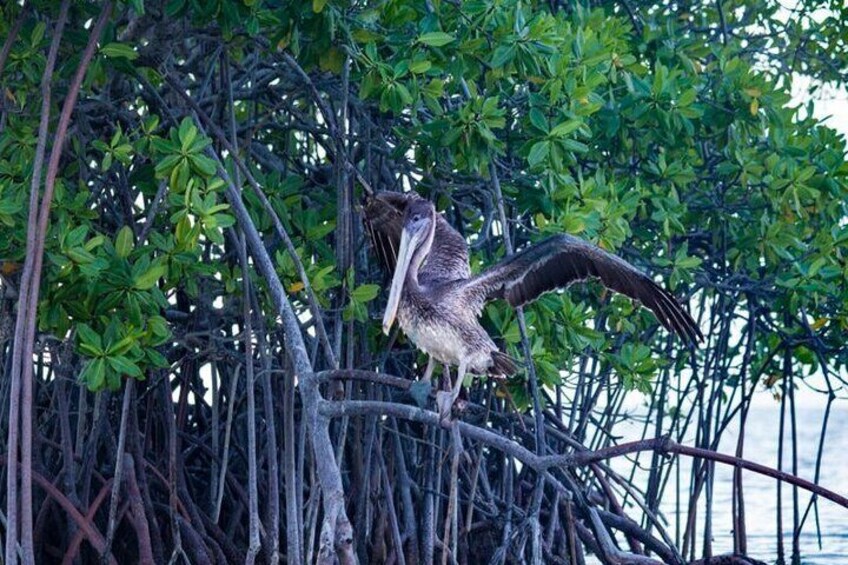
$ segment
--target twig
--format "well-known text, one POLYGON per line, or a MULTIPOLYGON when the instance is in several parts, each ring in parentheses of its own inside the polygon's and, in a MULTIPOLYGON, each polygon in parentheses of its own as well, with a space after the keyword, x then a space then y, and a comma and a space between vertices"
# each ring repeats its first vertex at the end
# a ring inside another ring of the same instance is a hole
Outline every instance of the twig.
POLYGON ((104 550, 101 554, 101 563, 105 563, 108 554, 110 553, 117 521, 118 504, 120 500, 120 492, 122 484, 123 470, 125 466, 124 456, 126 443, 127 425, 134 388, 134 379, 130 378, 125 384, 119 429, 118 444, 116 455, 115 471, 108 517, 106 540, 104 550))
MULTIPOLYGON (((71 519, 75 521, 82 532, 98 553, 102 552, 105 546, 105 541, 102 535, 96 529, 74 506, 53 484, 36 471, 32 471, 32 475, 33 481, 61 506, 71 519)), ((110 565, 117 565, 117 562, 113 556, 110 556, 108 561, 110 565)))
MULTIPOLYGON (((303 475, 299 470, 296 463, 297 457, 297 443, 295 435, 295 382, 294 375, 288 374, 284 377, 283 388, 283 447, 284 451, 283 469, 285 477, 287 549, 290 560, 296 563, 304 562, 301 540, 302 540, 302 506, 299 502, 299 493, 303 491, 302 485, 303 475)), ((311 542, 307 547, 312 547, 311 542)), ((302 456, 301 461, 306 458, 302 456)))
MULTIPOLYGON (((256 432, 256 417, 254 359, 253 350, 253 329, 251 307, 252 288, 244 232, 239 229, 238 240, 238 256, 242 278, 242 333, 245 358, 245 382, 247 394, 248 483, 249 546, 245 561, 246 565, 253 565, 261 547, 258 501, 258 486, 256 432)), ((234 155, 238 154, 235 119, 232 96, 232 86, 229 76, 228 58, 224 57, 222 61, 222 79, 225 83, 228 95, 228 111, 230 126, 232 147, 236 150, 234 155)), ((238 168, 234 171, 236 186, 240 186, 239 171, 238 168)))
POLYGON ((722 44, 727 45, 727 40, 728 32, 723 8, 722 4, 722 0, 715 0, 719 18, 722 44))
POLYGON ((239 237, 239 261, 241 265, 243 284, 243 341, 246 361, 245 382, 247 392, 248 458, 249 477, 248 481, 249 503, 249 546, 246 561, 246 565, 252 565, 261 547, 259 532, 256 446, 256 426, 255 383, 253 357, 251 309, 251 288, 245 241, 243 233, 239 237))
POLYGON ((168 477, 166 483, 169 495, 169 508, 171 527, 171 532, 173 539, 173 549, 168 565, 174 565, 181 556, 186 563, 190 562, 182 546, 182 540, 179 522, 180 518, 178 511, 177 476, 178 471, 177 446, 178 437, 176 429, 176 424, 170 387, 167 380, 163 378, 159 385, 162 403, 166 408, 165 421, 168 437, 168 477))
POLYGON ((164 181, 160 181, 157 192, 149 206, 145 221, 141 231, 138 236, 138 241, 142 242, 146 240, 149 233, 153 226, 155 218, 157 214, 166 193, 167 187, 167 183, 164 181))
POLYGON ((27 15, 29 4, 25 4, 20 10, 12 26, 8 31, 8 34, 0 51, 0 75, 1 77, 10 52, 13 45, 16 40, 21 27, 27 15))
POLYGON ((237 388, 241 367, 241 364, 235 368, 231 377, 230 386, 230 392, 228 398, 227 414, 224 439, 222 462, 219 476, 217 478, 217 497, 212 516, 212 520, 215 524, 219 520, 225 487, 225 478, 227 474, 231 438, 235 404, 235 395, 237 388))
POLYGON ((68 17, 69 0, 63 0, 41 82, 42 105, 30 191, 26 244, 26 257, 21 278, 10 374, 9 422, 7 440, 7 522, 5 564, 16 565, 18 558, 18 494, 21 496, 23 519, 21 538, 25 560, 34 561, 32 533, 31 444, 32 362, 32 345, 28 339, 30 327, 34 329, 36 312, 29 312, 30 294, 38 294, 38 285, 33 283, 36 267, 35 255, 38 239, 37 225, 38 211, 38 195, 47 139, 50 115, 51 81, 64 26, 68 17), (17 469, 21 412, 23 412, 23 442, 30 444, 22 447, 23 476, 20 494, 18 487, 17 469), (25 430, 30 430, 29 438, 25 430))
POLYGON ((139 563, 146 565, 155 563, 151 542, 148 524, 144 506, 135 473, 135 464, 132 456, 127 452, 124 456, 125 473, 127 477, 127 485, 128 497, 133 521, 137 535, 139 556, 139 563))
MULTIPOLYGON (((101 34, 111 12, 112 3, 108 0, 103 6, 97 21, 91 30, 89 39, 67 93, 54 136, 53 145, 47 167, 43 196, 39 209, 38 225, 35 229, 35 241, 31 281, 26 312, 25 336, 22 353, 22 411, 21 455, 22 477, 21 500, 23 525, 21 535, 24 560, 32 563, 34 552, 32 534, 32 463, 33 387, 32 362, 38 302, 45 242, 47 235, 51 204, 63 146, 71 116, 85 75, 101 34)), ((9 563, 17 563, 14 556, 9 563)))
MULTIPOLYGON (((545 451, 545 433, 544 418, 540 396, 539 384, 527 330, 523 307, 519 306, 515 310, 519 328, 523 353, 525 359, 533 406, 535 424, 534 428, 536 453, 542 455, 545 451)), ((513 255, 514 250, 505 209, 505 204, 494 156, 490 157, 489 172, 494 193, 507 256, 513 255)), ((544 484, 540 476, 536 478, 531 506, 532 522, 531 557, 532 561, 537 564, 541 563, 541 533, 539 522, 544 484)))
POLYGON ((391 529, 393 543, 397 560, 399 565, 406 565, 406 561, 403 548, 403 544, 399 527, 398 515, 394 503, 394 496, 392 486, 387 473, 385 462, 382 455, 382 449, 377 449, 378 455, 380 460, 381 476, 391 529))
MULTIPOLYGON (((77 528, 75 534, 70 541, 62 561, 62 565, 71 565, 77 556, 81 544, 86 537, 86 534, 83 529, 77 528)), ((90 505, 84 518, 89 523, 93 524, 94 517, 102 504, 106 499, 110 492, 113 479, 109 479, 102 487, 92 503, 90 505)))
MULTIPOLYGON (((642 451, 658 451, 662 453, 672 453, 710 460, 756 472, 805 489, 848 509, 848 498, 799 477, 763 465, 705 449, 680 445, 668 438, 652 439, 632 442, 593 451, 584 451, 566 455, 538 456, 517 443, 498 434, 463 422, 456 422, 464 436, 496 448, 515 457, 537 471, 543 472, 555 467, 565 467, 582 466, 608 459, 642 451)), ((321 401, 320 412, 327 417, 338 417, 345 414, 352 415, 376 414, 393 416, 433 426, 444 427, 436 413, 405 405, 387 402, 359 401, 321 401)))
POLYGON ((307 375, 312 374, 311 365, 300 330, 299 322, 290 304, 268 253, 228 173, 218 160, 218 174, 227 184, 227 197, 240 227, 245 232, 246 240, 255 264, 268 283, 271 297, 283 320, 283 327, 296 374, 303 379, 301 394, 312 434, 312 441, 324 498, 324 524, 322 528, 320 562, 330 562, 336 555, 343 564, 356 562, 352 544, 352 530, 343 505, 344 494, 339 467, 335 459, 328 429, 329 421, 318 414, 318 401, 320 397, 316 387, 312 392, 306 387, 307 375))
POLYGON ((268 525, 266 529, 269 540, 267 545, 268 560, 271 565, 277 565, 279 561, 280 544, 279 540, 280 518, 280 496, 277 436, 277 429, 275 424, 273 391, 270 378, 270 368, 271 362, 265 348, 264 339, 260 333, 260 354, 263 361, 263 369, 260 376, 263 398, 263 408, 265 424, 266 450, 265 456, 267 461, 268 489, 267 512, 268 525))

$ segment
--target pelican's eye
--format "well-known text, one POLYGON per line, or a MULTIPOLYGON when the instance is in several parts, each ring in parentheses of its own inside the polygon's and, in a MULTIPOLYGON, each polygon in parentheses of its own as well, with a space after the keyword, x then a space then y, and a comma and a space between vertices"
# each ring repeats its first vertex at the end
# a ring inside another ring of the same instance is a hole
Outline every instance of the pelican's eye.
POLYGON ((422 218, 420 214, 415 214, 413 217, 413 221, 416 222, 420 222, 422 218))

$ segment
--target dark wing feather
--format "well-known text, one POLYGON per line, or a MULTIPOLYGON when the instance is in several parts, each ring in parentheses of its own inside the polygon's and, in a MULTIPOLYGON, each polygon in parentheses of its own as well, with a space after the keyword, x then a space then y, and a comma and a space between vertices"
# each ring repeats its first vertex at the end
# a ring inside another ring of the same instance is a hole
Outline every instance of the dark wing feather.
POLYGON ((468 282, 464 288, 479 309, 488 300, 503 298, 516 307, 534 300, 544 293, 590 278, 597 278, 606 287, 635 299, 654 312, 663 326, 690 341, 699 341, 704 338, 697 324, 688 312, 671 294, 624 260, 580 239, 567 235, 559 235, 527 248, 516 254, 503 260, 468 282))
POLYGON ((369 195, 366 199, 363 208, 363 222, 375 253, 379 260, 382 268, 389 274, 393 273, 396 265, 397 255, 403 224, 403 218, 409 200, 401 193, 382 193, 374 196, 369 195))
MULTIPOLYGON (((384 192, 367 197, 363 209, 364 223, 373 247, 383 268, 390 274, 394 272, 406 208, 410 201, 423 199, 415 193, 399 193, 384 192)), ((423 283, 429 281, 466 279, 470 277, 470 272, 466 242, 462 237, 440 214, 436 214, 436 229, 433 245, 427 258, 419 273, 419 279, 423 283)))

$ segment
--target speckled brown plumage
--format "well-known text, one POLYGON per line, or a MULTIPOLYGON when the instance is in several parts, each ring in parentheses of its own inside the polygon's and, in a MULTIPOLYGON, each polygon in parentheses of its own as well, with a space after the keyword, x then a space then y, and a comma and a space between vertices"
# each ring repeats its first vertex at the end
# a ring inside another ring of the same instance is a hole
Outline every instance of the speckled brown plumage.
POLYGON ((526 304, 543 294, 589 278, 595 278, 608 288, 633 298, 652 311, 664 327, 692 343, 704 339, 697 324, 688 312, 675 298, 646 275, 622 259, 578 238, 568 235, 558 235, 526 248, 494 265, 476 277, 470 274, 466 242, 428 202, 415 194, 384 193, 368 198, 363 209, 366 228, 378 257, 385 268, 394 275, 384 322, 384 330, 391 326, 396 313, 401 327, 415 345, 440 362, 459 366, 459 379, 466 370, 476 374, 511 374, 516 368, 510 358, 499 351, 478 320, 487 301, 502 298, 515 307, 526 304))

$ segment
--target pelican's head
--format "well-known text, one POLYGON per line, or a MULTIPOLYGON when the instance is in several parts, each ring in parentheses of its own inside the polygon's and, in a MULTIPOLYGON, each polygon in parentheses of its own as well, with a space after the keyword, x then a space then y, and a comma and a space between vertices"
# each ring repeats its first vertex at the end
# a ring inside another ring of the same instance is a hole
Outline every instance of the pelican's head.
POLYGON ((383 320, 383 330, 387 335, 395 319, 403 289, 408 277, 417 282, 418 270, 429 252, 432 245, 436 224, 436 211, 434 205, 427 200, 412 200, 408 205, 404 215, 401 236, 391 288, 383 320))

